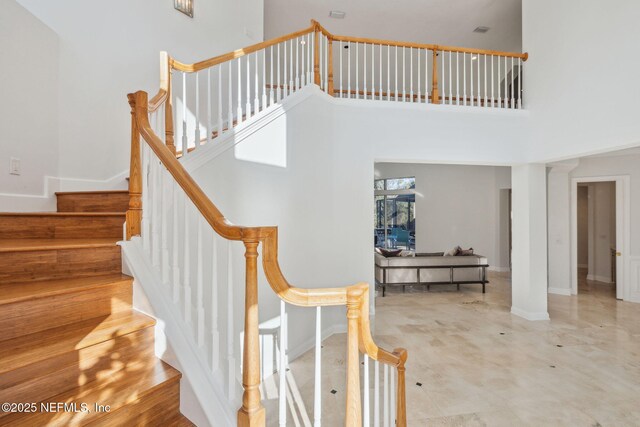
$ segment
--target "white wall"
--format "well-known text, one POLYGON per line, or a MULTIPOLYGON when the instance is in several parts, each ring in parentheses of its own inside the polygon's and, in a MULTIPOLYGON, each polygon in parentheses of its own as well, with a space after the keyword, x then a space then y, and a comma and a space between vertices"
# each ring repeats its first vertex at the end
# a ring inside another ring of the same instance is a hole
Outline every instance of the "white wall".
POLYGON ((556 160, 640 144, 640 125, 637 102, 640 97, 640 86, 628 83, 636 80, 640 62, 640 56, 633 54, 637 49, 637 42, 640 38, 640 2, 633 0, 602 1, 598 0, 523 0, 523 50, 530 54, 524 69, 525 105, 531 112, 530 135, 531 140, 530 153, 532 161, 556 160))
MULTIPOLYGON (((510 169, 505 167, 446 165, 433 164, 375 163, 375 179, 411 176, 416 176, 416 252, 445 252, 459 245, 464 248, 474 247, 475 253, 487 256, 490 265, 495 268, 508 269, 508 257, 504 258, 505 243, 508 249, 508 235, 506 241, 502 238, 504 231, 500 219, 504 216, 500 209, 500 190, 511 188, 510 169)), ((509 208, 503 205, 503 209, 509 208)))
POLYGON ((159 51, 164 50, 183 62, 190 62, 210 57, 254 43, 262 39, 263 0, 246 0, 227 2, 221 0, 196 2, 194 20, 173 9, 173 1, 160 2, 152 0, 96 2, 77 0, 19 0, 19 2, 55 30, 60 40, 59 74, 60 78, 59 93, 59 172, 63 177, 105 180, 128 169, 130 137, 130 111, 125 94, 138 90, 147 90, 152 97, 158 90, 159 76, 159 51))
MULTIPOLYGON (((0 104, 0 193, 13 194, 42 195, 44 191, 44 175, 57 175, 58 169, 58 55, 59 43, 57 35, 49 28, 15 1, 7 0, 2 3, 2 13, 0 13, 0 67, 2 74, 0 81, 0 92, 3 100, 0 104), (21 158, 22 172, 20 176, 9 174, 10 157, 21 158)), ((0 194, 0 203, 3 211, 10 208, 5 195, 0 194)))

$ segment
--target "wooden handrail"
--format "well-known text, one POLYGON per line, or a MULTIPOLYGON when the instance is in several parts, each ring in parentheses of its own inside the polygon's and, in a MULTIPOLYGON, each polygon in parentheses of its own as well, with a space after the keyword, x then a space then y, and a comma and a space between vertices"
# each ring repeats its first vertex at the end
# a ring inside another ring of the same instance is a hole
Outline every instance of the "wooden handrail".
POLYGON ((276 38, 256 44, 205 60, 196 63, 186 64, 173 59, 171 59, 172 68, 180 71, 192 73, 241 57, 266 48, 288 40, 308 34, 315 30, 315 26, 311 26, 311 27, 276 38))
POLYGON ((379 39, 334 35, 329 36, 335 41, 371 44, 387 46, 408 47, 420 49, 439 51, 447 51, 463 53, 482 54, 506 57, 520 58, 525 62, 528 58, 528 53, 518 53, 490 50, 458 47, 432 44, 428 44, 409 42, 404 42, 380 39, 379 39))

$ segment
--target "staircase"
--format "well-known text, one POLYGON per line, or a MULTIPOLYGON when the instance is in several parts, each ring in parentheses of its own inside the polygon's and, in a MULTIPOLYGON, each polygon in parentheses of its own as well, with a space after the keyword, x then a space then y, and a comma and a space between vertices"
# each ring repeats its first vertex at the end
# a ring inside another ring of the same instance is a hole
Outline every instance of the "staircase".
POLYGON ((40 426, 49 425, 136 425, 191 426, 191 422, 179 412, 181 373, 154 356, 154 319, 132 309, 132 278, 121 273, 121 249, 116 244, 122 237, 129 196, 127 191, 56 193, 58 213, 0 213, 0 401, 16 404, 0 412, 0 425, 40 426))

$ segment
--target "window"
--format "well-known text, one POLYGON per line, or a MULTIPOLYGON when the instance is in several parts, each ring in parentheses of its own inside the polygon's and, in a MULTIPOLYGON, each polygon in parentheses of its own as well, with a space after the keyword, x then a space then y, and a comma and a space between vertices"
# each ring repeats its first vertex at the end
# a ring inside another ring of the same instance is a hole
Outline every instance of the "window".
POLYGON ((391 178, 375 180, 374 184, 375 194, 374 223, 375 230, 374 235, 375 245, 379 247, 403 247, 410 250, 415 248, 415 191, 415 177, 405 177, 403 178, 391 178))
POLYGON ((407 177, 403 178, 396 178, 378 179, 374 181, 374 190, 400 190, 415 189, 415 177, 407 177))

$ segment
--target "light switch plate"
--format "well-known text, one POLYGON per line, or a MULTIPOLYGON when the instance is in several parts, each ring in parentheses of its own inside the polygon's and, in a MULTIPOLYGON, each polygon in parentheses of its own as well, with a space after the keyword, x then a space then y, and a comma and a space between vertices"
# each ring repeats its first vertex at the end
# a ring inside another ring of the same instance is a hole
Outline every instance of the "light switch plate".
POLYGON ((14 157, 10 158, 10 168, 9 173, 13 175, 20 175, 21 173, 21 162, 19 158, 15 158, 14 157))

